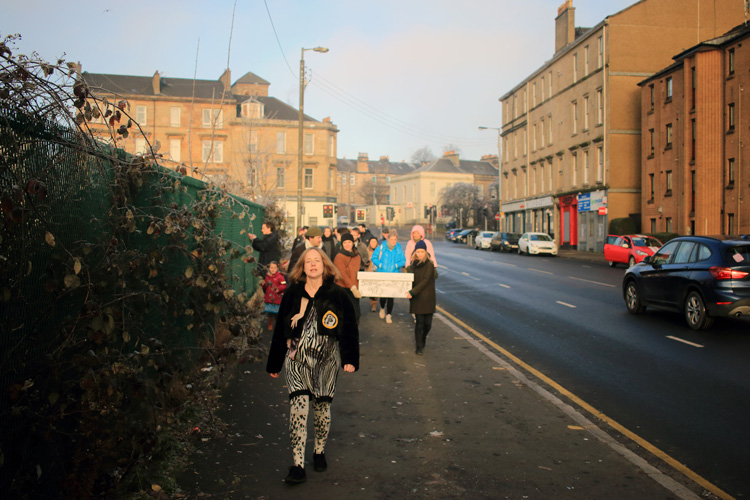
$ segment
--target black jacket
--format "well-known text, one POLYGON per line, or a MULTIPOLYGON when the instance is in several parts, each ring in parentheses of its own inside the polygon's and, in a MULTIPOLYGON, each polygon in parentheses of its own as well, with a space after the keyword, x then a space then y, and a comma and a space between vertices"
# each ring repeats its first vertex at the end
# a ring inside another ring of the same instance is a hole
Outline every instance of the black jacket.
POLYGON ((275 261, 279 262, 281 258, 281 253, 279 245, 279 235, 275 232, 271 232, 271 233, 262 237, 255 238, 252 242, 252 248, 260 253, 258 262, 261 266, 265 266, 267 267, 270 262, 275 261))
POLYGON ((410 292, 412 296, 410 300, 410 314, 431 314, 435 312, 436 308, 435 268, 431 260, 427 258, 424 263, 414 259, 408 269, 408 270, 414 274, 414 279, 412 288, 410 292))
POLYGON ((296 283, 287 288, 282 299, 278 316, 278 320, 274 331, 266 369, 267 373, 279 373, 282 369, 287 351, 287 339, 301 337, 303 325, 314 304, 318 316, 317 327, 318 334, 335 336, 338 341, 342 365, 351 364, 358 370, 359 366, 359 342, 358 329, 353 306, 345 289, 335 284, 331 278, 324 281, 316 293, 315 297, 311 299, 305 288, 305 282, 296 283), (303 296, 310 301, 305 312, 305 318, 298 320, 296 328, 292 329, 291 324, 291 318, 299 312, 303 296), (335 325, 331 328, 323 325, 323 320, 329 312, 333 314, 337 320, 335 325))

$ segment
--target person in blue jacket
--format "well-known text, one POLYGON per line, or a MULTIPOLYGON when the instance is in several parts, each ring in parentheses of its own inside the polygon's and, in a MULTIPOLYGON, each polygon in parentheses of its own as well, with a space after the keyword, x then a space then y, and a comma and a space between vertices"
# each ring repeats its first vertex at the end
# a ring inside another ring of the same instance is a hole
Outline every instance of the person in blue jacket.
MULTIPOLYGON (((388 272, 392 273, 399 272, 405 267, 406 261, 404 252, 398 241, 398 236, 396 230, 391 230, 388 235, 388 239, 381 244, 372 254, 372 263, 376 268, 376 272, 388 272)), ((380 297, 380 310, 379 315, 381 319, 385 319, 386 323, 392 323, 392 313, 394 302, 393 297, 380 297)))

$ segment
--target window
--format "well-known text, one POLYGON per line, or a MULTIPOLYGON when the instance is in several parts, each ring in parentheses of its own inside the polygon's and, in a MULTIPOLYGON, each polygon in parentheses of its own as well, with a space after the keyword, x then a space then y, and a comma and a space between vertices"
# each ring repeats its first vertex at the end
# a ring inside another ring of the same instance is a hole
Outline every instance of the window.
POLYGON ((553 125, 552 117, 551 113, 548 117, 548 144, 552 145, 553 141, 552 127, 553 125))
POLYGON ((602 89, 597 89, 597 125, 603 125, 604 111, 603 93, 602 89))
POLYGON ((673 96, 673 82, 672 77, 668 77, 666 80, 666 101, 671 101, 671 100, 673 96))
POLYGON ((175 128, 180 127, 181 123, 181 109, 178 107, 170 107, 170 126, 175 128))
POLYGON ((597 149, 597 175, 596 179, 597 183, 603 183, 603 172, 604 168, 603 147, 599 146, 597 149))
POLYGON ((314 153, 314 138, 313 134, 305 134, 304 137, 304 154, 307 155, 313 155, 314 153))
POLYGON ((732 234, 734 233, 735 221, 735 217, 733 213, 728 213, 727 216, 727 229, 726 233, 728 234, 732 234))
POLYGON ((536 194, 536 186, 537 172, 537 168, 533 166, 532 170, 531 179, 531 185, 530 194, 532 195, 536 194))
POLYGON ((589 129, 589 97, 585 95, 584 100, 584 131, 589 129))
MULTIPOLYGON (((657 251, 652 260, 652 262, 662 265, 669 263, 674 253, 677 249, 679 242, 677 241, 670 241, 664 245, 661 249, 657 251)), ((671 223, 671 218, 667 218, 667 222, 671 223)))
POLYGON ((672 194, 672 172, 673 171, 670 170, 666 171, 666 191, 665 196, 671 196, 672 194))
POLYGON ((532 151, 536 151, 537 147, 537 124, 533 124, 532 143, 532 151))
POLYGON ((262 103, 255 101, 250 101, 242 104, 242 116, 246 118, 253 119, 261 119, 264 111, 264 108, 262 103))
POLYGON ((673 230, 672 217, 666 217, 665 220, 665 228, 666 232, 670 233, 674 231, 673 230))
POLYGON ((526 90, 524 90, 523 93, 523 112, 526 113, 528 112, 528 98, 526 90))
POLYGON ((655 133, 654 129, 650 129, 649 131, 650 143, 650 147, 649 158, 653 158, 655 151, 655 133))
POLYGON ((598 37, 598 53, 597 68, 603 68, 604 54, 603 39, 600 35, 600 37, 598 37))
POLYGON ((537 106, 537 84, 535 81, 532 86, 532 108, 537 106))
POLYGON ((695 162, 696 154, 696 120, 692 118, 691 123, 691 161, 695 162))
POLYGON ((333 168, 329 168, 328 175, 328 190, 331 191, 334 189, 334 185, 335 169, 333 168))
POLYGON ((732 133, 734 132, 735 124, 735 104, 731 102, 728 106, 728 111, 727 115, 728 123, 728 133, 732 133))
POLYGON ((170 151, 170 156, 173 161, 177 162, 181 162, 181 139, 170 139, 169 143, 170 151))
POLYGON ((145 154, 146 152, 146 139, 144 138, 137 138, 135 141, 135 154, 145 154))
POLYGON ((304 173, 304 188, 307 189, 312 189, 313 187, 313 169, 311 168, 305 168, 304 173))
POLYGON ((728 50, 728 70, 729 76, 730 76, 734 75, 735 69, 735 49, 733 48, 728 50))
POLYGON ((148 124, 147 123, 147 108, 146 106, 142 106, 138 105, 140 106, 136 106, 136 120, 135 120, 138 124, 143 126, 148 124))
POLYGON ((208 140, 204 140, 202 143, 202 161, 205 163, 209 162, 216 163, 223 163, 223 142, 214 142, 212 147, 212 141, 208 140))
POLYGON ((696 185, 696 174, 695 170, 691 170, 691 213, 695 213, 695 205, 696 185))
POLYGON ((543 193, 545 190, 545 168, 544 163, 540 163, 540 193, 543 193))
POLYGON ((276 132, 276 152, 279 154, 286 154, 286 132, 276 132))
POLYGON ((541 78, 541 97, 542 103, 545 99, 545 78, 543 75, 541 78))
POLYGON ((346 175, 345 173, 341 173, 341 184, 344 185, 346 184, 346 175))
POLYGON ((589 152, 590 151, 586 150, 583 153, 583 183, 584 185, 588 185, 589 181, 589 152))
POLYGON ((222 110, 212 110, 205 107, 202 112, 202 124, 203 128, 212 128, 212 111, 215 124, 215 128, 222 128, 223 118, 223 114, 222 110))
POLYGON ((666 142, 665 149, 671 149, 672 147, 672 124, 670 123, 666 125, 666 132, 665 136, 666 138, 666 142))
POLYGON ((650 95, 650 111, 652 112, 654 111, 655 101, 655 91, 654 86, 652 83, 649 87, 650 95))
POLYGON ((540 132, 541 130, 540 139, 540 144, 543 149, 545 146, 545 121, 543 117, 540 122, 540 132))
POLYGON ((587 44, 584 49, 584 76, 588 76, 589 72, 589 47, 587 44))
POLYGON ((649 200, 653 202, 655 194, 655 187, 654 174, 652 173, 653 174, 649 174, 650 196, 649 200))
POLYGON ((285 186, 285 168, 283 167, 277 167, 276 170, 276 183, 278 188, 284 188, 285 186))
POLYGON ((682 242, 679 248, 675 254, 672 264, 685 264, 690 262, 690 257, 695 247, 696 243, 692 242, 682 242))
POLYGON ((571 186, 576 186, 577 184, 577 153, 573 153, 572 155, 571 164, 571 186))
POLYGON ((573 83, 576 83, 578 80, 578 55, 576 52, 573 56, 573 83))
POLYGON ((355 176, 352 172, 352 174, 350 174, 350 185, 353 186, 355 185, 355 176))
POLYGON ((653 233, 657 233, 656 220, 655 218, 651 218, 650 221, 650 232, 653 233))
POLYGON ((735 158, 729 158, 727 166, 727 187, 733 187, 735 183, 735 158))
POLYGON ((333 135, 329 135, 328 142, 329 150, 328 155, 332 157, 335 157, 335 146, 334 137, 333 135))
POLYGON ((696 73, 696 68, 692 66, 691 71, 691 109, 695 109, 696 99, 697 78, 696 73))
POLYGON ((572 133, 573 135, 577 134, 578 130, 577 123, 578 125, 577 118, 578 107, 576 101, 573 101, 571 105, 572 121, 572 133))
POLYGON ((258 151, 258 132, 254 130, 251 130, 249 136, 249 140, 248 149, 250 153, 257 153, 258 151))
POLYGON ((548 76, 548 90, 549 98, 551 98, 553 97, 552 88, 552 71, 549 71, 548 76))

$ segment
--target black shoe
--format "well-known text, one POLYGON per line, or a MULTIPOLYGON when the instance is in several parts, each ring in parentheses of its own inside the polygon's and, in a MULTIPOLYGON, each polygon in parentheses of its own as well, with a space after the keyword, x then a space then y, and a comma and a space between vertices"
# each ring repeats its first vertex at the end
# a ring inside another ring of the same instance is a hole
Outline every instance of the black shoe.
POLYGON ((324 452, 320 454, 313 454, 313 458, 314 470, 318 472, 322 472, 327 470, 327 463, 324 452))
POLYGON ((306 474, 304 468, 300 466, 293 466, 289 468, 289 472, 284 481, 288 484, 298 484, 302 483, 306 481, 306 474))
POLYGON ((421 355, 419 356, 423 355, 423 351, 421 349, 417 349, 415 352, 416 355, 421 355))

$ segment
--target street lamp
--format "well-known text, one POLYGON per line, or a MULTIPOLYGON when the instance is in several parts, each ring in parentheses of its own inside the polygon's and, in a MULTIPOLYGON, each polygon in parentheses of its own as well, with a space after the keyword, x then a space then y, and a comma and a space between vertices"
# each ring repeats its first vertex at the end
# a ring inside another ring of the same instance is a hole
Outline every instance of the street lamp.
POLYGON ((326 53, 330 49, 323 47, 308 48, 301 48, 300 71, 299 105, 298 156, 298 182, 297 205, 297 226, 302 228, 302 201, 303 167, 304 125, 303 127, 304 117, 304 99, 305 79, 304 74, 305 70, 304 55, 304 51, 313 51, 322 53, 326 53))
MULTIPOLYGON (((501 160, 502 156, 501 149, 501 134, 502 130, 501 128, 480 126, 477 128, 480 130, 487 130, 489 129, 498 131, 498 141, 497 145, 498 149, 498 167, 499 171, 498 184, 498 196, 499 212, 497 213, 502 213, 502 201, 501 197, 502 189, 502 169, 501 160)), ((501 219, 498 222, 497 230, 501 230, 501 222, 504 222, 501 215, 501 219)))

